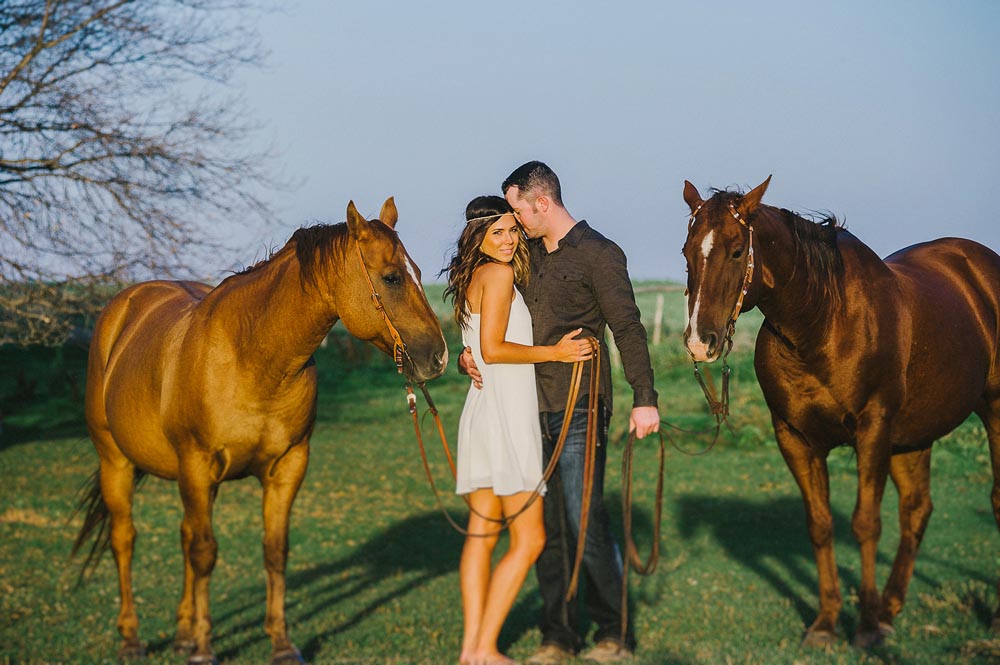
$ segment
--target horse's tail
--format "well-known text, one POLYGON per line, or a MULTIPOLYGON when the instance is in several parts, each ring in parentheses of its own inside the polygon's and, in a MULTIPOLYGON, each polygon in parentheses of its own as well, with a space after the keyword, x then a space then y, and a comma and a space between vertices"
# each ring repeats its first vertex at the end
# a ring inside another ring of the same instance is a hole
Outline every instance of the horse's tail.
MULTIPOLYGON (((102 555, 110 546, 111 527, 109 510, 102 496, 99 467, 81 487, 78 493, 78 504, 72 518, 82 512, 84 516, 83 524, 71 551, 71 557, 75 557, 84 544, 93 536, 93 542, 79 574, 78 584, 82 583, 96 568, 102 555)), ((136 468, 133 485, 136 489, 147 474, 136 468)))

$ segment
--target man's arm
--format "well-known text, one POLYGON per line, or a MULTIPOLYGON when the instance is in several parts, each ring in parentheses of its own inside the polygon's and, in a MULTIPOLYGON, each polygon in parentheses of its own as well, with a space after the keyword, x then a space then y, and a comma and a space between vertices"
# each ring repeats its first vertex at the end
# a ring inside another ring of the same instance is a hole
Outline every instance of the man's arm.
POLYGON ((653 373, 647 343, 646 331, 641 319, 628 273, 625 255, 617 245, 610 243, 599 255, 596 273, 602 277, 594 282, 595 297, 612 332, 621 357, 626 379, 633 390, 633 406, 630 418, 629 431, 635 431, 638 439, 659 430, 660 421, 657 404, 658 397, 653 384, 653 373))

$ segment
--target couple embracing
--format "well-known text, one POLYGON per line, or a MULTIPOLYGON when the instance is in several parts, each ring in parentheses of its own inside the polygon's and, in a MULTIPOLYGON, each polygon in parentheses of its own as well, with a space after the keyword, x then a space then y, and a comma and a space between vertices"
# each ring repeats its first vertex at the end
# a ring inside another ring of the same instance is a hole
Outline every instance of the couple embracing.
POLYGON ((533 563, 544 605, 541 621, 542 644, 526 663, 537 665, 562 662, 574 656, 585 645, 577 622, 576 599, 566 601, 581 517, 589 386, 584 383, 572 413, 565 413, 573 362, 590 359, 594 348, 588 338, 596 338, 601 359, 598 438, 593 489, 581 575, 589 618, 597 625, 593 646, 580 655, 595 663, 628 660, 636 644, 630 625, 621 644, 622 557, 610 529, 602 496, 608 425, 612 407, 612 387, 604 331, 610 326, 634 395, 629 427, 640 438, 660 428, 650 357, 622 250, 583 221, 576 221, 563 205, 558 177, 546 164, 534 160, 519 167, 502 183, 503 196, 480 196, 467 205, 465 226, 448 267, 448 288, 466 348, 458 365, 472 380, 459 425, 456 493, 467 496, 471 512, 459 570, 465 628, 459 663, 470 665, 514 663, 498 651, 497 636, 533 563), (541 482, 543 463, 547 465, 566 417, 571 419, 562 455, 543 495, 510 523, 510 547, 491 572, 491 556, 497 541, 498 522, 522 509, 541 482))

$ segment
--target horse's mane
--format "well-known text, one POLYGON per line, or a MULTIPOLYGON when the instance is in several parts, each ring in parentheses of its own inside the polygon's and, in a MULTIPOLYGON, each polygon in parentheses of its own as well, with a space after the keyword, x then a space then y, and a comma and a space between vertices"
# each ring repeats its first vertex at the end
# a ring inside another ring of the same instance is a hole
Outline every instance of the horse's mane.
POLYGON ((843 259, 837 242, 840 231, 845 230, 845 226, 831 213, 816 220, 805 218, 787 209, 776 209, 786 223, 791 229, 795 244, 796 258, 794 276, 802 267, 808 284, 807 292, 810 300, 820 299, 835 309, 840 309, 843 298, 843 259))
POLYGON ((309 227, 300 228, 294 232, 288 244, 294 244, 296 256, 300 264, 300 272, 303 283, 316 286, 318 282, 317 276, 318 268, 331 262, 336 250, 342 249, 343 241, 348 236, 348 228, 346 222, 332 225, 320 224, 309 227))
POLYGON ((303 284, 317 285, 317 273, 319 266, 327 264, 348 234, 346 221, 336 224, 316 224, 312 226, 299 228, 292 235, 288 242, 279 249, 270 251, 268 256, 241 270, 236 272, 227 279, 256 272, 283 254, 294 251, 299 264, 303 284))
MULTIPOLYGON (((847 227, 832 214, 803 216, 786 209, 762 205, 746 220, 752 225, 755 218, 762 214, 772 214, 790 229, 794 241, 795 255, 793 278, 801 270, 801 276, 808 282, 807 291, 810 301, 820 300, 835 308, 841 307, 843 296, 843 262, 838 243, 838 235, 847 227)), ((720 197, 723 205, 727 207, 745 194, 741 190, 712 190, 713 197, 720 197)))

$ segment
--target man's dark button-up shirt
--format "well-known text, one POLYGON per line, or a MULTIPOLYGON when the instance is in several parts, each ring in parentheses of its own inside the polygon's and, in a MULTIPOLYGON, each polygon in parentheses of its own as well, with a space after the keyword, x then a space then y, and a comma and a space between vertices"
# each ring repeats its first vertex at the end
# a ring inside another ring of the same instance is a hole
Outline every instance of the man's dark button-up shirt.
MULTIPOLYGON (((612 408, 611 372, 607 346, 604 340, 606 326, 610 326, 620 353, 626 378, 634 391, 633 406, 657 406, 657 400, 646 336, 628 274, 625 255, 617 245, 594 230, 584 221, 579 221, 563 239, 554 252, 548 252, 542 239, 529 240, 531 275, 523 293, 532 317, 534 345, 555 345, 565 333, 583 327, 580 337, 592 336, 600 341, 602 358, 601 395, 608 410, 612 408)), ((564 410, 571 381, 572 363, 548 362, 535 365, 540 412, 555 412, 564 410)), ((585 367, 579 400, 583 401, 589 393, 588 371, 585 367)))

